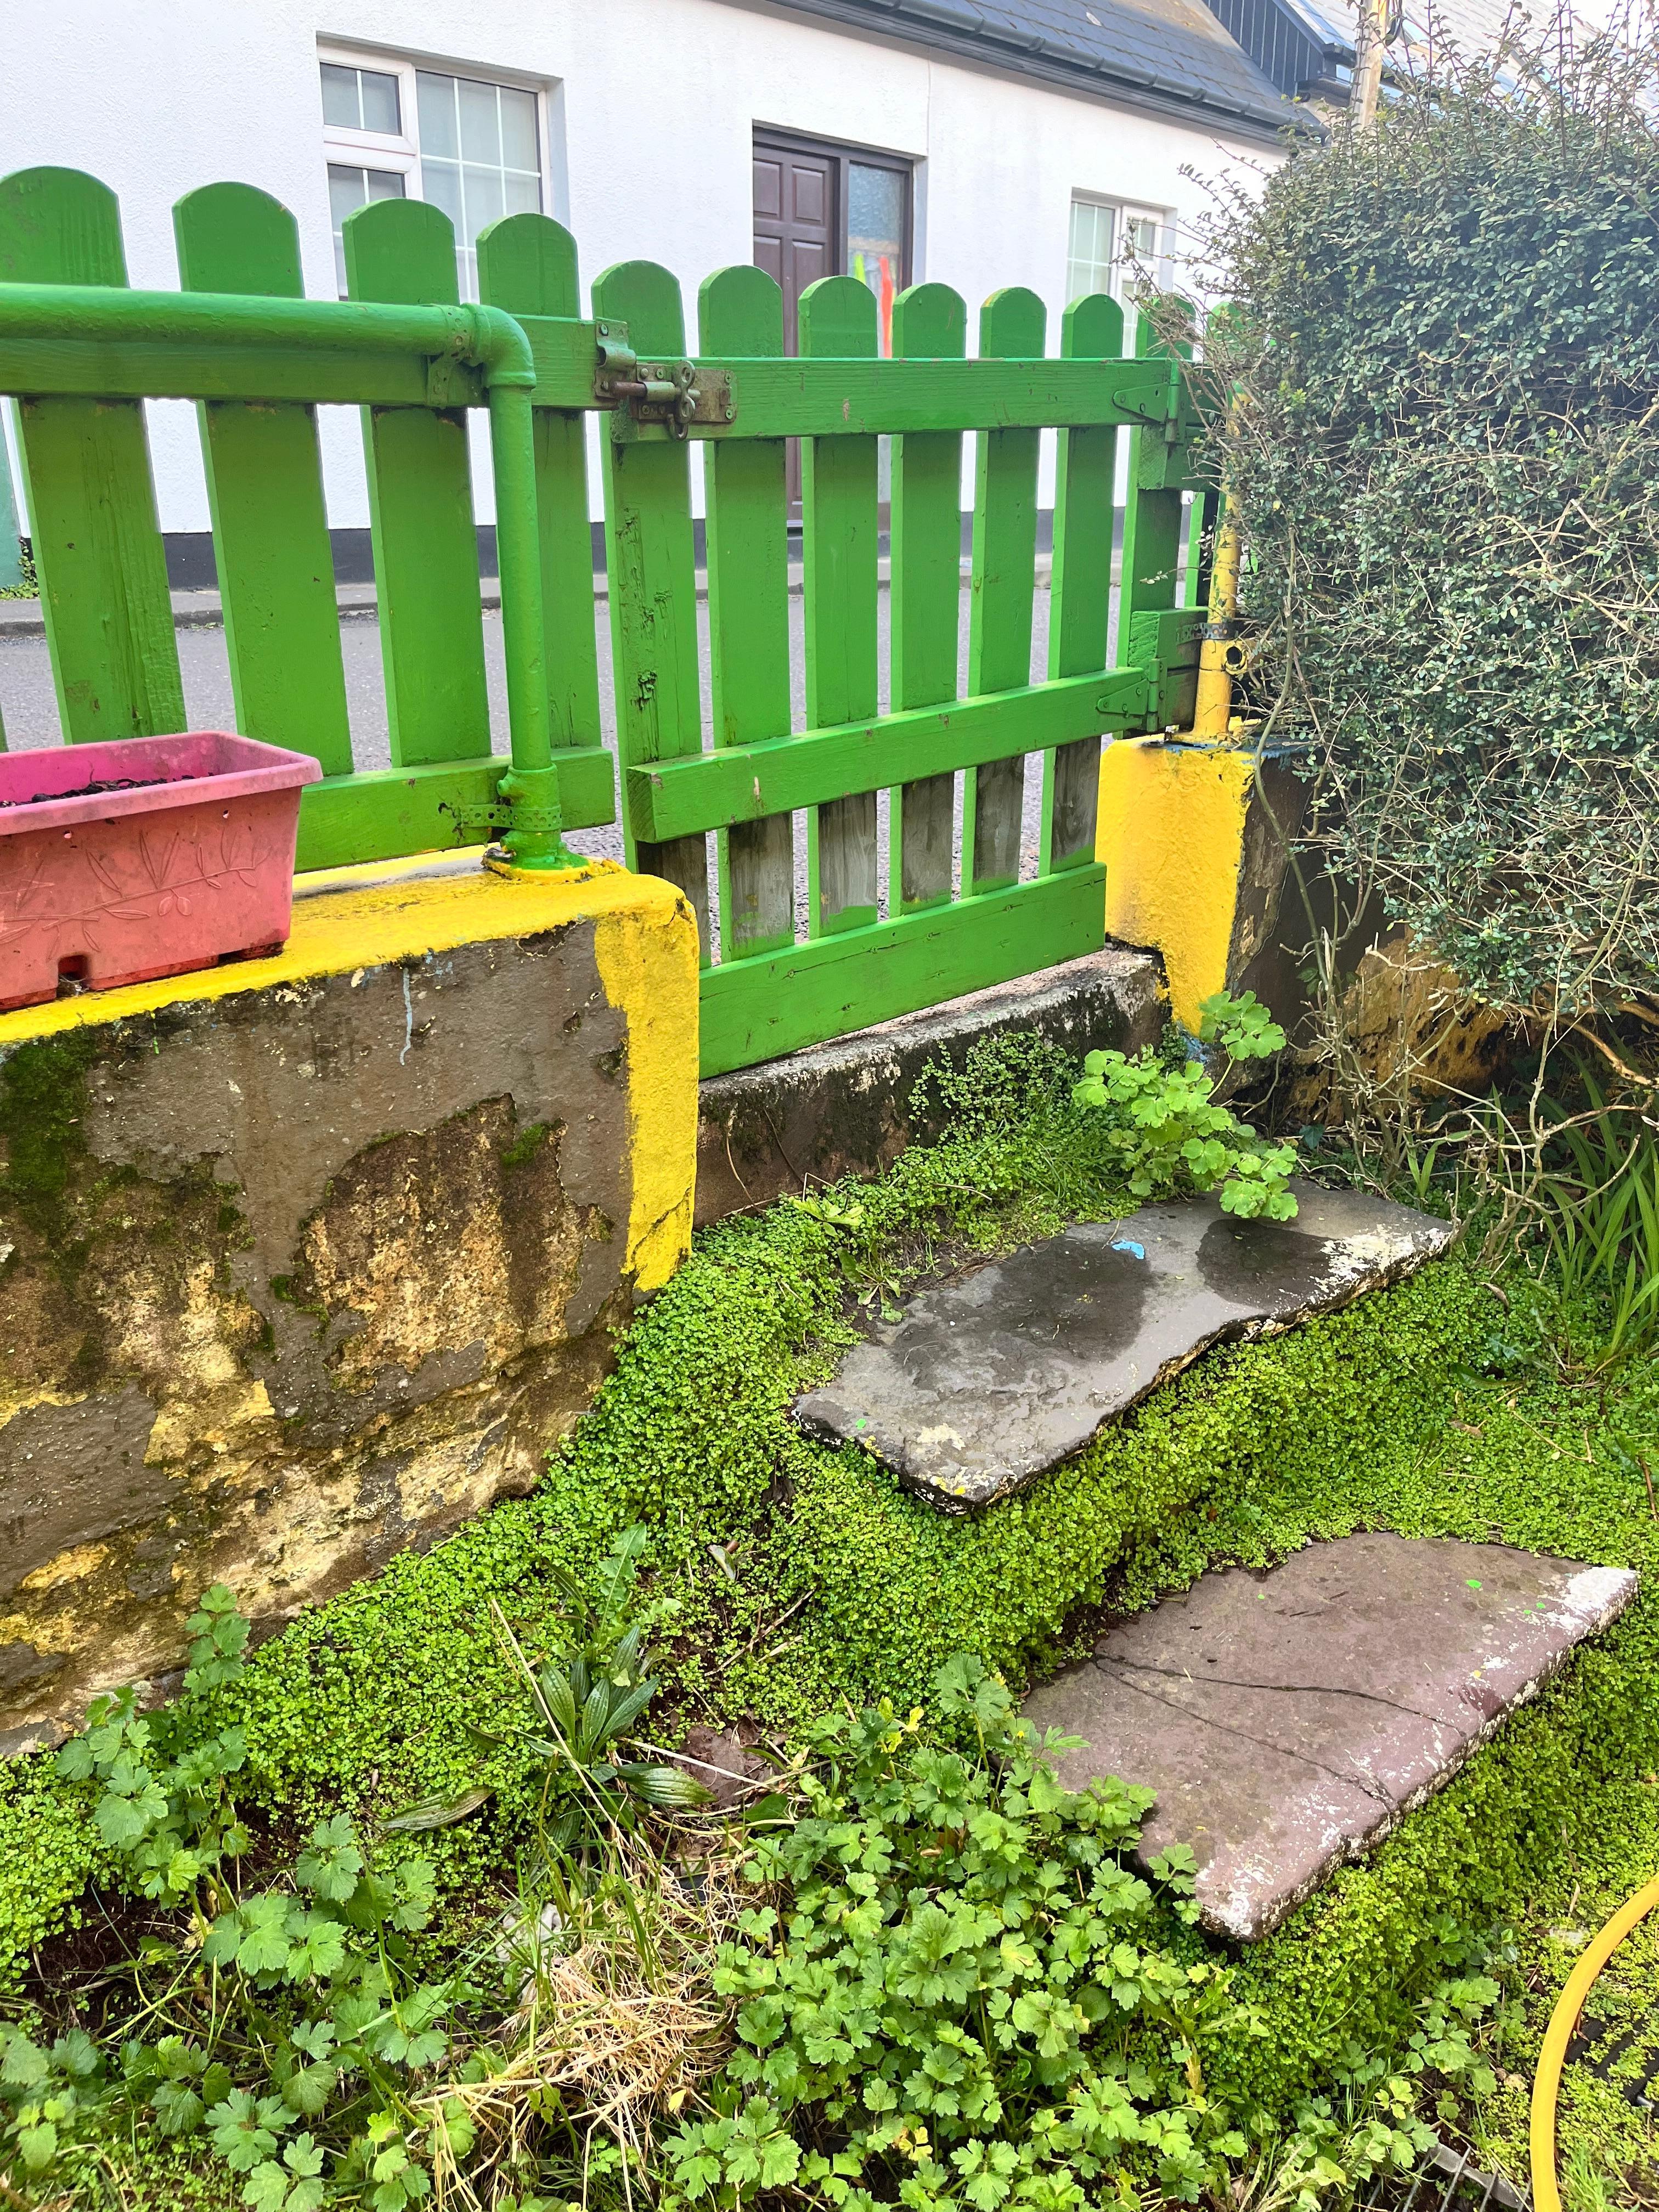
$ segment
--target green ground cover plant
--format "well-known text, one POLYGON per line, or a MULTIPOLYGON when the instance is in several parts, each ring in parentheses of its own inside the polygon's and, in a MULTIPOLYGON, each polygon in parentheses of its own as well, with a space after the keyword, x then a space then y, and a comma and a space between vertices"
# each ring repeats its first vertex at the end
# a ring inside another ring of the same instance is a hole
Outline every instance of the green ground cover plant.
POLYGON ((1237 999, 1220 993, 1202 1003, 1198 1044, 1211 1044, 1223 1064, 1219 1078, 1196 1050, 1177 1067, 1149 1046, 1132 1057, 1115 1049, 1089 1052, 1073 1095, 1078 1103, 1099 1110, 1111 1123, 1110 1139, 1123 1182, 1136 1199, 1159 1198, 1178 1188, 1218 1193, 1222 1209, 1241 1218, 1292 1218, 1297 1203, 1287 1185, 1297 1164, 1295 1146, 1267 1140, 1217 1100, 1218 1084, 1242 1063, 1268 1059, 1284 1048, 1286 1036, 1251 991, 1237 999))
MULTIPOLYGON (((794 1391, 824 1372, 872 1294, 1078 1218, 1111 1218, 1133 1203, 1098 1110, 1074 1101, 1075 1066, 1018 1040, 947 1079, 951 1131, 878 1181, 721 1224, 633 1327, 611 1381, 537 1490, 307 1616, 250 1656, 220 1595, 202 1607, 191 1689, 169 1713, 102 1712, 80 1752, 18 1762, 0 1776, 0 1918, 9 1966, 9 2100, 82 2157, 86 2203, 231 2206, 264 2166, 273 2202, 320 2179, 348 2204, 428 2173, 445 2070, 465 2114, 489 2086, 460 2078, 517 2016, 501 1984, 501 1920, 546 1894, 534 1865, 567 1805, 547 1791, 574 1662, 606 1699, 590 1747, 613 1782, 659 1756, 606 1724, 647 1679, 650 1744, 678 1744, 691 1723, 741 1723, 813 1770, 809 1828, 765 1846, 757 1909, 780 1917, 734 1933, 725 1974, 811 1975, 827 1911, 880 1905, 879 1971, 916 1933, 895 1868, 927 1869, 927 1762, 969 1756, 963 1786, 986 1814, 1028 1826, 1015 1889, 1034 1905, 1107 1816, 1060 1806, 1015 1814, 1030 1786, 996 1712, 944 1711, 935 1677, 959 1653, 1008 1691, 1085 1644, 1103 1608, 1143 1606, 1222 1559, 1266 1565, 1306 1540, 1370 1526, 1506 1540, 1648 1570, 1659 1564, 1659 1529, 1645 1475, 1659 1435, 1659 1380, 1639 1361, 1587 1378, 1556 1358, 1551 1295, 1521 1271, 1494 1285, 1459 1260, 1278 1340, 1217 1351, 1067 1466, 985 1515, 946 1520, 908 1498, 865 1455, 805 1440, 787 1418, 794 1391), (323 2114, 270 2125, 259 2106, 325 2055, 283 2072, 294 2027, 350 2045, 336 2008, 380 1971, 397 1991, 441 1990, 414 2030, 446 2044, 344 2077, 323 2114), (112 1990, 189 1983, 217 1925, 210 1967, 235 1990, 210 2084, 180 2055, 126 2081, 122 2045, 206 2044, 167 2003, 128 2033, 112 1990), (181 2160, 150 2118, 163 2064, 168 2089, 213 2112, 234 2093, 252 2100, 218 2124, 274 2139, 240 2175, 217 2156, 181 2160), (332 1851, 362 1857, 352 1881, 408 1883, 423 1925, 361 1927, 300 1871, 332 1851), (826 1821, 881 1833, 872 1892, 843 1881, 821 1848, 826 1821), (616 1658, 639 1608, 612 1605, 619 1556, 639 1575, 651 1640, 616 1658), (388 2112, 385 2176, 338 2164, 388 2112), (814 1896, 796 1940, 778 1891, 814 1896)), ((1207 2166, 1200 2191, 1251 2184, 1285 2203, 1344 2187, 1427 2114, 1516 2160, 1526 2080, 1548 1994, 1571 1967, 1566 1931, 1613 1905, 1655 1826, 1659 1613, 1646 1592, 1633 1612, 1366 1864, 1344 1871, 1266 1945, 1227 1961, 1182 1918, 1176 1880, 1134 1902, 1135 1980, 1202 1966, 1186 2026, 1150 2008, 1131 2033, 1147 2084, 1131 2101, 1207 2166)), ((799 2045, 781 2082, 701 2074, 658 2134, 731 2124, 656 2177, 687 2199, 833 2201, 830 2185, 994 2211, 1002 2182, 1033 2202, 1164 2186, 1153 2140, 1126 2141, 1093 2176, 1031 2143, 1041 2032, 1022 2025, 1006 2056, 1011 2121, 963 2136, 946 2112, 837 2174, 836 2055, 799 2045), (831 2171, 762 2184, 791 2154, 831 2171)), ((1645 2124, 1589 2090, 1571 2105, 1573 2156, 1617 2203, 1645 2124)), ((1085 2072, 1130 2063, 1116 2019, 1078 2037, 1085 2072)), ((878 2034, 875 2072, 899 2075, 915 2027, 878 2034)), ((941 1986, 926 2031, 963 2028, 965 1999, 941 1986)), ((626 2193, 603 2159, 591 2182, 607 2205, 626 2193)), ((535 2181, 518 2174, 478 2201, 501 2208, 535 2181)), ((1044 1937, 1097 1954, 1060 1914, 1044 1937)), ((567 2149, 553 2196, 580 2193, 567 2149)))

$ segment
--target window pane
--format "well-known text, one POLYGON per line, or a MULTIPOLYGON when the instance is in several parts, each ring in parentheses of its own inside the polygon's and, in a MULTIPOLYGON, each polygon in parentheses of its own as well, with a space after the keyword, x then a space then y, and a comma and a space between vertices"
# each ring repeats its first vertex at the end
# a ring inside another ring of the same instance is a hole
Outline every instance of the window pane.
POLYGON ((871 251, 885 252, 896 258, 902 251, 904 178, 899 172, 854 161, 848 167, 848 243, 871 251))
POLYGON ((330 164, 328 169, 331 220, 337 231, 349 215, 368 202, 404 197, 404 179, 399 173, 330 164))
POLYGON ((1112 207, 1074 198, 1072 204, 1066 289, 1067 301, 1096 292, 1110 291, 1115 211, 1112 207))
POLYGON ((495 86, 463 78, 458 82, 461 154, 467 161, 498 165, 501 158, 497 93, 495 86))
POLYGON ((506 212, 509 213, 539 212, 541 208, 539 178, 508 172, 504 179, 504 198, 506 212))
POLYGON ((878 343, 883 355, 891 354, 891 307, 902 282, 904 197, 906 180, 903 173, 865 163, 848 163, 847 270, 872 290, 878 301, 878 343))
POLYGON ((533 173, 539 172, 539 155, 537 140, 537 106, 534 94, 520 89, 504 87, 500 88, 500 114, 503 161, 507 167, 533 173))
POLYGON ((331 213, 334 228, 338 229, 346 216, 365 204, 368 197, 363 170, 330 163, 328 168, 331 213))
POLYGON ((398 77, 390 73, 365 70, 359 72, 360 86, 363 129, 396 137, 402 130, 398 77))
POLYGON ((324 63, 320 66, 323 110, 325 125, 353 129, 362 128, 357 72, 355 69, 324 63))
POLYGON ((449 76, 422 71, 416 77, 420 143, 422 156, 434 155, 451 160, 458 159, 460 152, 455 118, 455 80, 449 76))
POLYGON ((347 217, 370 201, 404 197, 404 179, 398 173, 331 163, 327 168, 337 291, 342 299, 349 295, 342 231, 347 217))
POLYGON ((503 213, 502 180, 499 169, 468 164, 463 171, 465 219, 463 240, 470 246, 483 229, 501 218, 503 213))
POLYGON ((454 225, 459 240, 464 235, 459 164, 422 158, 422 168, 423 198, 447 213, 454 225))

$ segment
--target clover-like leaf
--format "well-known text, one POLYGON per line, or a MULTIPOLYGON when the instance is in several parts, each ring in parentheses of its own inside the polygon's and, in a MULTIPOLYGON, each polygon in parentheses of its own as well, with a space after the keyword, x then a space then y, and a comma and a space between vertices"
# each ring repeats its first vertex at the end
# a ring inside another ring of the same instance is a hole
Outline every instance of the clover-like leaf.
POLYGON ((351 1820, 341 1814, 317 1825, 295 1863, 295 1878, 299 1886, 331 1902, 343 1903, 351 1897, 366 1862, 351 1820))

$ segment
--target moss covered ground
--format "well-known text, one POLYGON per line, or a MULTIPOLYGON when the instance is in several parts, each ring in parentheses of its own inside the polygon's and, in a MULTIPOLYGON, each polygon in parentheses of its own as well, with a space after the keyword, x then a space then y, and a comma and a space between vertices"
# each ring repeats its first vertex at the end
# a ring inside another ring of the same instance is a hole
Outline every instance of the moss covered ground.
MULTIPOLYGON (((1206 2057, 1216 2087, 1274 2112, 1334 2079, 1353 2045, 1386 2051, 1407 2036, 1420 1994, 1480 1941, 1509 1930, 1497 2094, 1457 2119, 1515 2172, 1524 2172, 1525 2092, 1547 2012, 1585 1935, 1659 1863, 1659 1519, 1643 1468, 1659 1466, 1659 1375, 1638 1364, 1592 1383, 1563 1366, 1524 1279, 1492 1284, 1456 1255, 1395 1289, 1273 1340, 1215 1351, 1072 1462, 983 1515, 949 1520, 909 1498, 864 1454, 810 1443, 787 1420, 790 1398, 830 1364, 862 1313, 916 1278, 1077 1219, 1127 1209, 1052 1060, 1016 1047, 984 1057, 945 1140, 817 1210, 787 1204, 714 1228, 622 1343, 616 1375, 531 1498, 501 1505, 425 1556, 409 1555, 266 1643, 226 1705, 248 1730, 254 1803, 278 1833, 344 1807, 369 1813, 499 1776, 468 1729, 501 1719, 516 1697, 490 1601, 531 1646, 557 1601, 552 1566, 584 1567, 619 1529, 641 1519, 653 1530, 655 1585, 672 1601, 672 1655, 653 1729, 747 1718, 778 1735, 838 1699, 918 1702, 936 1665, 965 1647, 1021 1682, 1079 1647, 1101 1611, 1142 1607, 1222 1559, 1265 1565, 1308 1540, 1371 1527, 1512 1543, 1645 1571, 1638 1605, 1366 1863, 1346 1870, 1241 1966, 1255 2030, 1206 2057)), ((1652 2122, 1632 2097, 1653 2070, 1659 1931, 1623 1954, 1599 2002, 1600 2068, 1571 2068, 1563 2131, 1579 2207, 1640 2201, 1652 2122)), ((0 1965, 16 1988, 40 1946, 88 1920, 99 1863, 84 1796, 37 1759, 0 1775, 0 1965)), ((501 1894, 527 1810, 510 1782, 479 1818, 428 1838, 454 1916, 501 1894)))

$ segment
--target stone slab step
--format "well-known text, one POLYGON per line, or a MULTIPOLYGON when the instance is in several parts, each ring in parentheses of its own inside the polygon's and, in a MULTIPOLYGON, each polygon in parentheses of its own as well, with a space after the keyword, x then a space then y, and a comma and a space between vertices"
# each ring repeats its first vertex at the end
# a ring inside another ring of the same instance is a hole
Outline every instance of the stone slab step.
POLYGON ((1635 1572, 1486 1545, 1370 1533, 1310 1545, 1264 1576, 1238 1567, 1206 1574, 1188 1590, 1110 1630, 1091 1658, 1030 1692, 1024 1710, 1032 1723, 1085 1741, 1056 1761, 1061 1778, 1074 1790, 1108 1772, 1158 1793, 1139 1848, 1143 1864, 1174 1844, 1194 1852, 1201 1922, 1214 1932, 1246 1942, 1267 1934, 1342 1862, 1358 1857, 1442 1784, 1584 1639, 1613 1621, 1636 1595, 1635 1572))
POLYGON ((1097 1432, 1216 1342, 1275 1333, 1396 1280, 1445 1249, 1453 1232, 1445 1222, 1358 1191, 1329 1191, 1297 1179, 1298 1216, 1290 1223, 1238 1220, 1211 1197, 1151 1204, 1116 1224, 1081 1224, 911 1300, 901 1317, 848 1352, 828 1383, 796 1401, 795 1416, 807 1431, 836 1443, 857 1442, 941 1509, 957 1512, 991 1503, 1081 1449, 1097 1432))

